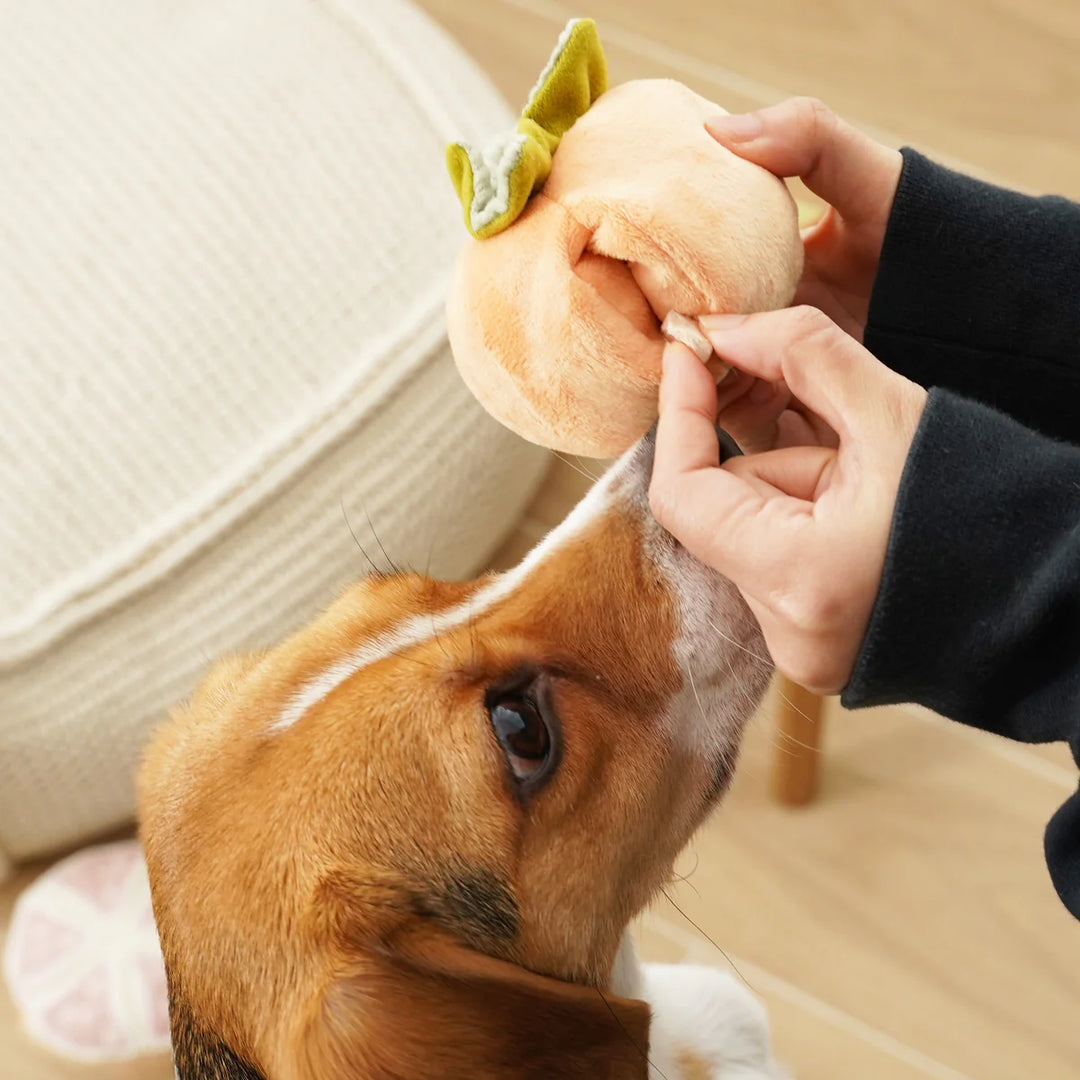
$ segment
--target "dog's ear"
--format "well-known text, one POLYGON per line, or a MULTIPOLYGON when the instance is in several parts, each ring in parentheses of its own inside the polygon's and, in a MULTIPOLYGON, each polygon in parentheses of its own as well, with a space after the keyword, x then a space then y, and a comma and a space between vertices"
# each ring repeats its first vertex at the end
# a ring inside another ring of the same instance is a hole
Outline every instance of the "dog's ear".
POLYGON ((548 978, 466 948, 437 931, 422 931, 368 955, 351 970, 338 976, 308 1022, 298 1050, 296 1075, 304 1080, 357 1077, 385 1080, 572 1080, 647 1080, 649 1006, 591 988, 548 978))

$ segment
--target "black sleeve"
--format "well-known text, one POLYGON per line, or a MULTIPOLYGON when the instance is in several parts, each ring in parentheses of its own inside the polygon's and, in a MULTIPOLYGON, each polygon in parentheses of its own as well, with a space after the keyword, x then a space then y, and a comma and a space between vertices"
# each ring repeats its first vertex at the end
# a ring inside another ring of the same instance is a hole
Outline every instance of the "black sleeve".
MULTIPOLYGON (((892 523, 883 578, 853 675, 841 698, 847 708, 914 701, 950 718, 1025 742, 1067 741, 1080 764, 1080 449, 1039 435, 1000 413, 940 389, 931 394, 907 460, 892 523)), ((1080 794, 1072 796, 1052 819, 1045 836, 1047 859, 1055 886, 1068 909, 1080 919, 1080 794)))
POLYGON ((924 386, 948 388, 1007 413, 1026 425, 1053 437, 1080 443, 1080 206, 1061 197, 1030 197, 957 174, 907 148, 871 297, 865 336, 867 348, 889 366, 924 386))

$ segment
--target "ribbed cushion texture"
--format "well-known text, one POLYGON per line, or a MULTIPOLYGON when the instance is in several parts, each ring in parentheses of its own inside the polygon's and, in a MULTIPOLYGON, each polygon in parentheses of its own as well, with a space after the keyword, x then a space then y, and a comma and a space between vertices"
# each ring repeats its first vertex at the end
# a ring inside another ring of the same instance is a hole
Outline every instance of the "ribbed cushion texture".
POLYGON ((545 468, 547 457, 490 420, 468 394, 451 363, 442 313, 448 274, 466 231, 441 159, 446 140, 481 140, 512 122, 506 106, 458 47, 404 0, 36 0, 6 5, 0 44, 0 803, 0 865, 57 849, 130 820, 134 807, 132 773, 146 736, 218 654, 272 643, 370 568, 363 553, 451 578, 472 574, 517 520, 545 468))

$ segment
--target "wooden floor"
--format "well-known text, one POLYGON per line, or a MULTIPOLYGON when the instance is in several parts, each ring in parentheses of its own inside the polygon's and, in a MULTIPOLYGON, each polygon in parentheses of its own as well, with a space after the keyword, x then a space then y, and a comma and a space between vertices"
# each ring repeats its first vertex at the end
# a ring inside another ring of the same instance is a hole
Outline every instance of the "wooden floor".
MULTIPOLYGON (((769 801, 765 773, 775 749, 768 702, 750 730, 734 792, 679 865, 684 877, 642 922, 640 937, 646 956, 734 966, 769 1005, 779 1049, 800 1080, 905 1080, 970 1077, 979 1080, 1076 1080, 1080 1073, 1080 926, 1063 909, 1050 888, 1041 854, 1041 830, 1055 807, 1076 787, 1076 772, 1062 748, 1020 748, 908 708, 848 714, 828 703, 821 798, 807 810, 783 810, 769 801)), ((816 94, 848 117, 896 144, 910 143, 946 162, 1017 187, 1080 197, 1080 2, 1063 0, 595 0, 580 10, 545 0, 420 0, 485 68, 512 102, 522 101, 567 17, 583 13, 597 17, 614 82, 640 76, 675 76, 733 111, 800 93, 816 94)), ((0 1080, 165 1080, 172 1075, 164 1059, 94 1070, 64 1064, 30 1045, 17 1031, 12 1006, 0 989, 0 1080)), ((574 463, 559 462, 525 521, 495 562, 507 566, 563 515, 588 483, 574 463)), ((22 876, 0 891, 0 932, 6 919, 22 876)))

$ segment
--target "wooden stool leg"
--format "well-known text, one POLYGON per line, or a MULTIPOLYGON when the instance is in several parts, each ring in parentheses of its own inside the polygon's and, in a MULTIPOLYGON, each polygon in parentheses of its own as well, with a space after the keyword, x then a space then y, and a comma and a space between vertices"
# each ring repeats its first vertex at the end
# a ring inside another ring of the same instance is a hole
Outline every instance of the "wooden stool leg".
POLYGON ((777 677, 777 745, 774 749, 772 784, 774 797, 785 805, 803 805, 812 800, 816 790, 819 765, 823 699, 782 676, 777 677))

